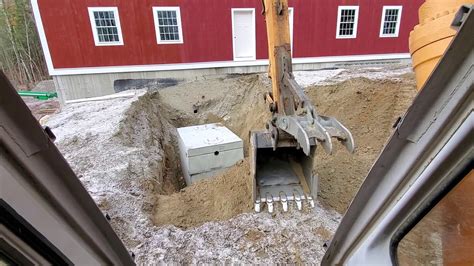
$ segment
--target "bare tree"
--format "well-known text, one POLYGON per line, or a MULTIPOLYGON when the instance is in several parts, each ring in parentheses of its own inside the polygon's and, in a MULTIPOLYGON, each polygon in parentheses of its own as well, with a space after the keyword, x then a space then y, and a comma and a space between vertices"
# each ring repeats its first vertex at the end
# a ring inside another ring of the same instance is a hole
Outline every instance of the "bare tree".
POLYGON ((38 35, 36 31, 29 1, 25 0, 1 0, 0 5, 0 49, 3 51, 0 54, 0 67, 15 83, 28 86, 40 80, 48 78, 46 65, 42 53, 38 35))

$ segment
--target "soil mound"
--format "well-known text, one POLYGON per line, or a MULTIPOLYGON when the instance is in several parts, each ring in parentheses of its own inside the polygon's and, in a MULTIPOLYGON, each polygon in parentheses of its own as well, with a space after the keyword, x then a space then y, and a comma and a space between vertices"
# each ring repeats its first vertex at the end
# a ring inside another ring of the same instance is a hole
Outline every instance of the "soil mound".
POLYGON ((179 227, 185 228, 199 225, 209 221, 225 220, 235 216, 241 213, 250 211, 252 207, 251 190, 251 181, 250 170, 248 160, 244 160, 220 174, 212 179, 203 180, 183 189, 179 192, 168 196, 164 195, 158 196, 157 202, 155 208, 154 221, 156 225, 160 225, 173 224, 179 227))
POLYGON ((415 84, 413 75, 402 75, 399 79, 385 80, 372 80, 364 78, 351 79, 334 85, 309 87, 305 91, 312 100, 320 114, 335 117, 347 127, 352 132, 356 145, 356 150, 354 154, 350 154, 340 145, 335 145, 335 150, 332 155, 327 155, 321 148, 317 153, 314 167, 320 178, 320 197, 324 203, 334 208, 340 213, 344 213, 358 190, 370 168, 393 131, 392 127, 399 116, 403 116, 416 94, 415 84))

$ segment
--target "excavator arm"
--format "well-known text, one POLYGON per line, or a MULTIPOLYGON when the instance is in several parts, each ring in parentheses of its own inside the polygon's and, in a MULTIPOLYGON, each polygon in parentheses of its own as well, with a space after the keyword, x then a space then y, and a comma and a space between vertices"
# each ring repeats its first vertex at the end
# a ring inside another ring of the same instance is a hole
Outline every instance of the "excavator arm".
POLYGON ((269 75, 272 81, 272 93, 265 97, 271 105, 271 111, 273 114, 273 125, 277 128, 286 132, 296 138, 306 155, 309 155, 309 138, 314 138, 321 143, 327 152, 331 154, 332 148, 331 137, 333 137, 344 143, 344 144, 351 153, 354 149, 354 143, 351 134, 343 125, 333 118, 319 116, 311 102, 294 78, 292 71, 292 62, 289 25, 288 0, 262 0, 267 29, 267 34, 269 54, 269 75))
POLYGON ((273 212, 274 207, 273 202, 281 202, 283 211, 288 210, 288 201, 296 201, 297 209, 302 209, 302 201, 307 200, 312 207, 314 204, 313 199, 317 194, 317 178, 313 173, 313 162, 316 145, 320 144, 328 154, 332 152, 332 139, 338 139, 350 152, 354 152, 354 141, 350 131, 334 118, 319 115, 307 96, 295 80, 292 69, 288 7, 288 0, 262 0, 263 12, 266 21, 269 56, 269 76, 272 82, 272 92, 266 94, 264 98, 269 105, 269 109, 272 114, 271 120, 266 123, 266 131, 251 133, 252 172, 254 177, 254 189, 255 211, 261 211, 262 203, 266 203, 269 212, 273 212))

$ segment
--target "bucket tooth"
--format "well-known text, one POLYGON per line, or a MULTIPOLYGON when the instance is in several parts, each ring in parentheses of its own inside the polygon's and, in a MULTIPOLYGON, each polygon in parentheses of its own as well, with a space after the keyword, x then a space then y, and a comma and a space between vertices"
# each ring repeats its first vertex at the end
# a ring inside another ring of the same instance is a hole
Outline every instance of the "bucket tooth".
POLYGON ((256 212, 258 213, 261 212, 261 200, 259 199, 257 199, 254 204, 255 213, 256 212))
POLYGON ((297 209, 301 211, 302 209, 302 199, 300 194, 296 191, 294 191, 294 197, 297 207, 297 209))
POLYGON ((266 200, 268 211, 269 213, 273 213, 274 209, 273 202, 273 197, 272 195, 267 193, 266 196, 266 200))
POLYGON ((287 196, 284 192, 280 192, 280 196, 279 194, 281 204, 282 204, 283 211, 286 212, 288 211, 288 201, 287 196))
POLYGON ((313 197, 309 195, 306 195, 306 198, 311 208, 314 208, 315 207, 315 203, 313 197))

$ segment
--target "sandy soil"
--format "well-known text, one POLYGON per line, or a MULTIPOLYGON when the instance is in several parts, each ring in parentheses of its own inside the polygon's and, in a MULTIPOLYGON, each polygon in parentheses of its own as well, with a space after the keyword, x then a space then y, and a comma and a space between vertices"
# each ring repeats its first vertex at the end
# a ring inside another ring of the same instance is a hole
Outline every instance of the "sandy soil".
POLYGON ((266 212, 241 214, 229 220, 206 223, 200 226, 184 230, 173 226, 149 227, 145 234, 147 238, 133 250, 137 256, 136 263, 143 264, 154 262, 189 264, 203 263, 208 264, 238 263, 243 264, 273 264, 278 263, 319 264, 325 252, 324 244, 330 239, 342 217, 337 212, 325 209, 318 203, 314 209, 300 212, 295 210, 295 206, 287 213, 272 216, 266 212))
POLYGON ((181 84, 158 91, 161 98, 160 106, 166 111, 166 117, 174 127, 179 127, 192 125, 218 122, 222 123, 243 139, 245 154, 248 149, 249 132, 253 129, 264 129, 264 123, 271 117, 263 100, 264 93, 268 91, 270 85, 269 81, 266 77, 259 75, 227 75, 227 76, 181 84))
POLYGON ((204 180, 171 195, 160 195, 158 196, 154 213, 154 222, 157 226, 171 224, 184 228, 200 225, 209 221, 222 220, 226 220, 244 212, 248 212, 253 208, 250 169, 248 160, 244 160, 212 179, 204 180))
POLYGON ((38 100, 34 98, 30 97, 22 97, 23 100, 31 111, 32 113, 38 121, 41 121, 41 119, 46 118, 60 111, 60 105, 58 100, 56 99, 44 100, 38 100))
POLYGON ((139 90, 134 97, 95 102, 87 102, 69 105, 47 121, 58 138, 57 145, 101 209, 112 217, 111 224, 128 248, 135 253, 137 262, 146 263, 154 261, 186 263, 198 262, 283 263, 318 263, 324 253, 323 243, 333 235, 341 215, 331 209, 344 212, 391 131, 391 127, 397 116, 402 115, 414 94, 414 81, 411 75, 397 75, 406 72, 406 65, 393 68, 347 69, 325 73, 326 78, 319 77, 317 72, 305 72, 298 75, 312 85, 306 89, 321 114, 334 116, 347 125, 354 134, 358 149, 353 156, 340 148, 331 156, 319 154, 315 166, 321 180, 320 202, 314 210, 273 215, 251 213, 248 162, 244 161, 211 180, 199 182, 185 189, 180 169, 176 141, 176 127, 214 122, 221 122, 241 137, 247 150, 249 129, 261 129, 270 115, 263 101, 263 93, 270 89, 269 80, 263 75, 226 76, 180 84, 164 89, 139 90))
POLYGON ((315 165, 315 169, 320 178, 320 192, 319 196, 322 202, 341 213, 345 212, 367 173, 393 131, 392 127, 398 118, 403 115, 411 103, 416 93, 413 74, 405 74, 394 80, 373 80, 365 78, 355 78, 332 85, 307 87, 306 91, 320 114, 336 117, 340 121, 350 129, 356 142, 356 150, 354 154, 350 154, 339 144, 332 155, 327 155, 321 150, 317 154, 315 165))

